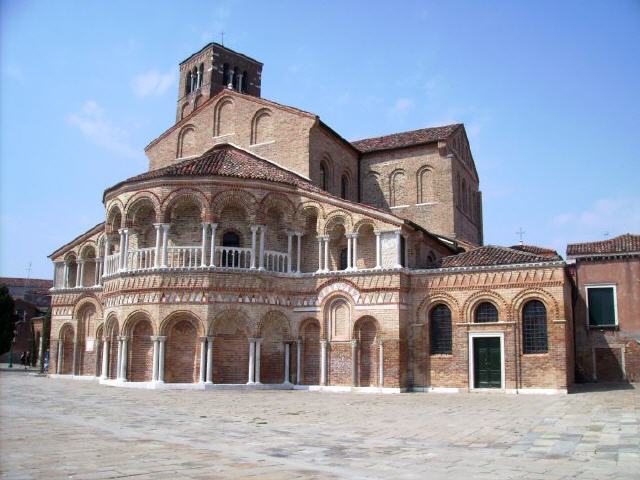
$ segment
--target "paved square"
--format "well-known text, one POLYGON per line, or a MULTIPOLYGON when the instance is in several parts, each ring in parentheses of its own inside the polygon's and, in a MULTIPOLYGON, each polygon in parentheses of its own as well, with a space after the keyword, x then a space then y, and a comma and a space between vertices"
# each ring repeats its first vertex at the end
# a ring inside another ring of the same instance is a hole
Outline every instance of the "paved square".
POLYGON ((124 477, 137 479, 212 478, 459 478, 472 479, 640 478, 640 389, 580 393, 566 396, 517 396, 498 394, 410 394, 396 395, 319 393, 284 391, 152 391, 101 386, 91 382, 42 378, 15 372, 0 372, 0 467, 2 479, 55 478, 95 479, 124 477))

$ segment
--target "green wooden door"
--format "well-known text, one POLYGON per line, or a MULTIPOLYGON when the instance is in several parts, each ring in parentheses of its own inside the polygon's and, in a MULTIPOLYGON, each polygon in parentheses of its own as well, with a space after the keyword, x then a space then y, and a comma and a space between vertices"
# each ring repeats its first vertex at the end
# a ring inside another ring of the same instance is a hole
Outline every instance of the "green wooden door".
POLYGON ((501 362, 500 337, 477 337, 473 339, 474 353, 474 388, 501 388, 501 362))

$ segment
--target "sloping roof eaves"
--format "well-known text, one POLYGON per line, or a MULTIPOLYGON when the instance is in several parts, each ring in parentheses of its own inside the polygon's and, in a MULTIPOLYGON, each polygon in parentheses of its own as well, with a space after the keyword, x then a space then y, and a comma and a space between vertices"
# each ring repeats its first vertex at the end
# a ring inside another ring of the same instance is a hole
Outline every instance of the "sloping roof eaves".
POLYGON ((461 123, 426 128, 415 130, 395 133, 378 137, 367 138, 351 142, 354 147, 363 154, 373 153, 379 151, 392 150, 427 144, 447 139, 463 126, 461 123))
POLYGON ((99 232, 104 228, 105 222, 101 222, 96 225, 85 232, 79 235, 71 241, 60 247, 49 255, 48 254, 48 258, 52 259, 54 257, 62 254, 72 248, 75 244, 80 242, 99 232))
POLYGON ((491 266, 542 263, 561 261, 560 257, 554 257, 544 256, 500 246, 489 245, 456 255, 442 258, 435 267, 438 268, 470 267, 491 266))
POLYGON ((254 63, 258 64, 262 66, 263 63, 246 55, 231 49, 223 45, 216 42, 210 42, 196 52, 192 54, 188 57, 179 63, 178 65, 181 65, 189 60, 193 57, 199 54, 211 46, 217 46, 234 54, 242 57, 254 63))

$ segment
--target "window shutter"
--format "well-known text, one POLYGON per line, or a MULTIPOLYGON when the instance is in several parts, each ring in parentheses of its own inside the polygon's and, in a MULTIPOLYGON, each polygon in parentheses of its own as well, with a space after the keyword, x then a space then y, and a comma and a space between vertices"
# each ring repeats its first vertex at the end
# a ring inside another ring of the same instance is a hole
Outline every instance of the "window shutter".
POLYGON ((610 326, 615 325, 615 314, 614 307, 613 288, 609 287, 603 287, 601 288, 588 288, 588 295, 589 325, 594 326, 610 326))

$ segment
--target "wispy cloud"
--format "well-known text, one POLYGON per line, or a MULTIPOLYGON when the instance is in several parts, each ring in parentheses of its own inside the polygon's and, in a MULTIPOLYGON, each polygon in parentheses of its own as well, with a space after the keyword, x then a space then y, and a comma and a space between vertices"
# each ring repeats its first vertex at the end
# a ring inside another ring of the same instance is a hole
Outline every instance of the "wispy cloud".
POLYGON ((388 115, 393 118, 403 117, 413 109, 415 105, 415 99, 405 97, 396 99, 393 104, 388 110, 388 115))
POLYGON ((123 157, 130 158, 140 158, 141 154, 139 150, 134 148, 128 143, 126 130, 116 125, 107 118, 103 109, 98 103, 92 100, 88 100, 83 105, 79 112, 71 113, 68 117, 69 124, 78 129, 89 140, 95 144, 123 157))
POLYGON ((166 73, 162 73, 155 70, 151 70, 135 76, 132 81, 132 87, 135 95, 141 98, 152 96, 158 96, 164 94, 175 82, 176 77, 174 71, 172 70, 166 73))

